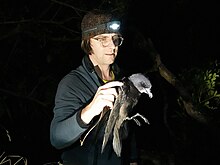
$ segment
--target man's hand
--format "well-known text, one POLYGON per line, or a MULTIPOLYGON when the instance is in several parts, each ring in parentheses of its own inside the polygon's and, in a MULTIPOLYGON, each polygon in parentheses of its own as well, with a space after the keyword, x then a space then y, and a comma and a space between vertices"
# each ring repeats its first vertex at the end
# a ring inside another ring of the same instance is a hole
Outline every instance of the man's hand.
POLYGON ((91 121, 94 116, 99 115, 102 111, 105 106, 110 107, 107 109, 112 109, 114 104, 114 102, 117 96, 118 95, 115 87, 118 87, 123 85, 123 83, 118 81, 114 81, 107 83, 102 86, 99 87, 93 99, 82 111, 81 115, 81 119, 87 124, 91 121))

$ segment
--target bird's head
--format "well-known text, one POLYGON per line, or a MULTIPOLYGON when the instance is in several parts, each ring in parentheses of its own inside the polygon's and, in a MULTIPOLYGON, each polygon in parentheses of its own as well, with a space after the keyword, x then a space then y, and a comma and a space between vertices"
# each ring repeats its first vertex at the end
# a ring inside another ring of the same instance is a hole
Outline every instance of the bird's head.
POLYGON ((134 85, 138 90, 140 93, 144 93, 148 94, 148 95, 151 99, 153 96, 152 92, 151 94, 151 89, 152 85, 150 81, 144 74, 140 73, 135 73, 137 74, 133 74, 127 78, 134 84, 134 85))

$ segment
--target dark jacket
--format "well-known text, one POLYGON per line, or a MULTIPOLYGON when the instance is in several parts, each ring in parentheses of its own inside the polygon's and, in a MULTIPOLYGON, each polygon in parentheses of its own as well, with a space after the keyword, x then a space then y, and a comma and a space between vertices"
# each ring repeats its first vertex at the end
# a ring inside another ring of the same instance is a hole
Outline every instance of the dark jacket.
MULTIPOLYGON (((51 143, 54 147, 63 151, 62 158, 64 165, 122 165, 121 158, 117 157, 112 148, 111 141, 107 145, 103 153, 101 155, 101 148, 102 140, 104 132, 104 126, 98 134, 95 129, 87 136, 82 146, 80 146, 80 139, 84 137, 89 128, 96 123, 96 118, 89 124, 87 125, 81 120, 80 115, 81 111, 91 100, 95 94, 99 86, 101 86, 103 83, 96 73, 92 64, 87 55, 82 59, 82 63, 77 69, 73 70, 62 79, 59 83, 55 99, 54 117, 51 123, 50 132, 50 137, 51 143)), ((119 74, 119 70, 117 66, 113 64, 112 68, 115 75, 116 79, 120 78, 119 74)))

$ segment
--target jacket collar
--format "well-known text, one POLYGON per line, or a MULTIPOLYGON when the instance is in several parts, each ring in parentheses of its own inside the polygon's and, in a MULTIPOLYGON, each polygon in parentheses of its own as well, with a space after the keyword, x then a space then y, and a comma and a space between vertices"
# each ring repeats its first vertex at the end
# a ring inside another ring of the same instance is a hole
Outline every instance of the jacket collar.
MULTIPOLYGON (((95 69, 93 64, 90 59, 88 55, 85 55, 83 59, 83 62, 88 71, 91 73, 95 72, 95 69)), ((116 63, 115 63, 111 65, 111 68, 114 73, 116 77, 117 78, 120 72, 120 69, 116 63)))
POLYGON ((83 62, 87 70, 92 73, 93 72, 95 71, 93 64, 89 58, 88 54, 87 56, 86 54, 83 59, 83 62))

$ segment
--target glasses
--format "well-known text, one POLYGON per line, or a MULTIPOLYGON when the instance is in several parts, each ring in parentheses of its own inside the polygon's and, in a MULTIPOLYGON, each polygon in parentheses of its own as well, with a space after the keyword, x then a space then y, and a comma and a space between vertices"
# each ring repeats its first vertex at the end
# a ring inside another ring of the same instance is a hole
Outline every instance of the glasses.
POLYGON ((102 44, 103 47, 105 47, 109 46, 110 42, 113 42, 115 46, 121 46, 123 42, 124 39, 122 39, 124 38, 118 35, 114 35, 114 36, 111 37, 113 38, 106 37, 102 37, 92 38, 98 41, 102 44))

